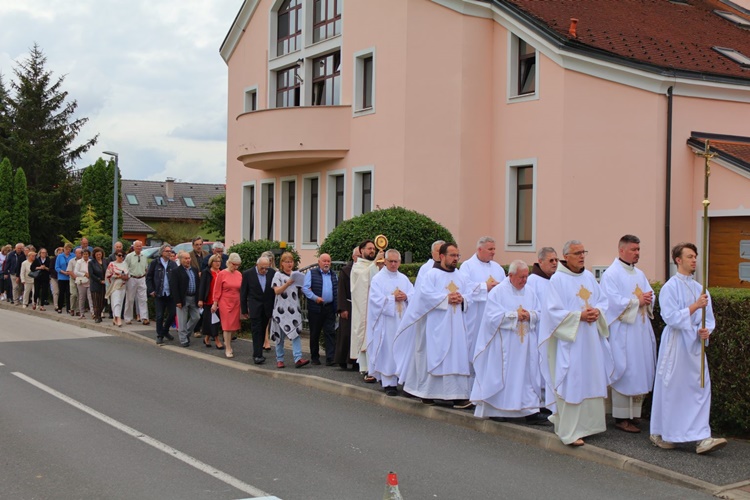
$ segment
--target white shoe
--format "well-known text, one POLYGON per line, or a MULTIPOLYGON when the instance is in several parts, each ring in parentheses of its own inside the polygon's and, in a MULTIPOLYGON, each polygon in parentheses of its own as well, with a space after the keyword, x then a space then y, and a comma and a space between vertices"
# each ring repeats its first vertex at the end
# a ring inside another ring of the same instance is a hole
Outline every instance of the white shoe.
POLYGON ((696 454, 705 454, 722 449, 724 447, 727 445, 727 440, 723 438, 713 438, 709 437, 699 442, 696 447, 696 454))
POLYGON ((650 438, 651 443, 655 446, 664 449, 675 449, 675 444, 670 442, 664 441, 660 435, 656 435, 652 434, 650 438))

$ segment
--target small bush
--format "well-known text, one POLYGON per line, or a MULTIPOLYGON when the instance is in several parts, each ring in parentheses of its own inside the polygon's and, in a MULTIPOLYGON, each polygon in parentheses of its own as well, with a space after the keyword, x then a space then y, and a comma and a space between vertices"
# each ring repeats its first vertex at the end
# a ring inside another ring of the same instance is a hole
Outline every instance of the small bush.
POLYGON ((250 269, 256 262, 263 252, 268 251, 276 251, 277 255, 275 257, 274 267, 278 268, 278 259, 283 251, 288 251, 292 253, 294 257, 295 264, 294 269, 298 267, 300 260, 300 256, 293 248, 289 247, 280 252, 280 244, 278 241, 266 240, 255 240, 253 241, 247 241, 234 245, 227 250, 227 253, 238 253, 242 259, 241 270, 250 269))
POLYGON ((424 215, 417 212, 400 207, 392 207, 385 209, 380 209, 344 221, 331 232, 320 247, 319 254, 328 253, 334 261, 347 261, 351 259, 352 249, 365 239, 372 239, 379 234, 385 235, 389 241, 389 247, 399 250, 403 254, 408 251, 412 252, 412 261, 417 262, 424 262, 431 257, 431 244, 437 240, 453 241, 453 236, 446 228, 424 215))

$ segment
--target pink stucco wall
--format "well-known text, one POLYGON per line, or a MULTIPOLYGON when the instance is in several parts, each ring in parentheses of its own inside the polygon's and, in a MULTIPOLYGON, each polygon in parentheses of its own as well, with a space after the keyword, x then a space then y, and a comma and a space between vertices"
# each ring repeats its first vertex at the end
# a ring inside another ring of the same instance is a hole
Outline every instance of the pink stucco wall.
MULTIPOLYGON (((487 234, 497 238, 497 261, 506 264, 517 258, 536 261, 535 250, 547 245, 560 249, 567 239, 581 239, 590 252, 586 265, 608 265, 616 255, 618 237, 630 232, 642 238, 641 269, 658 280, 664 278, 667 96, 566 69, 539 52, 538 99, 507 103, 508 31, 494 20, 462 14, 427 0, 378 0, 377 7, 368 2, 345 2, 342 43, 342 105, 353 105, 354 53, 375 47, 376 101, 375 114, 339 119, 333 128, 348 127, 348 150, 343 158, 309 165, 261 170, 247 169, 237 158, 240 145, 252 142, 274 149, 273 134, 282 133, 277 126, 252 128, 254 118, 241 117, 244 87, 258 84, 260 109, 268 103, 268 15, 272 1, 262 0, 228 64, 229 76, 227 170, 227 240, 231 243, 241 240, 241 183, 296 175, 299 187, 304 173, 321 173, 320 200, 327 200, 325 172, 344 169, 347 173, 346 218, 352 215, 352 168, 373 166, 374 204, 383 207, 399 205, 425 213, 452 230, 465 256, 471 255, 476 238, 487 234), (507 161, 535 158, 537 169, 536 239, 533 251, 515 251, 505 243, 507 161)), ((671 242, 699 239, 697 223, 702 195, 702 174, 687 141, 692 131, 746 135, 750 104, 680 96, 680 86, 675 84, 674 113, 671 242)), ((712 210, 742 212, 749 179, 716 165, 712 178, 712 210)), ((290 115, 296 129, 316 128, 315 110, 268 110, 261 113, 290 115)), ((326 203, 321 204, 321 241, 326 233, 326 203)), ((301 252, 304 264, 314 261, 314 249, 301 252)), ((302 203, 297 204, 298 228, 302 220, 302 203)))

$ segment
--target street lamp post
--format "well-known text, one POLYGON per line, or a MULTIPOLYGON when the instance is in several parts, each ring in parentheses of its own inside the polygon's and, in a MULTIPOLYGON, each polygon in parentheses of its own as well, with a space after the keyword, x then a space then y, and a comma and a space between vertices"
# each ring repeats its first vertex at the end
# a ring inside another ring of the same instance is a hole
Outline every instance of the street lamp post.
POLYGON ((112 238, 112 252, 115 252, 115 244, 118 238, 119 200, 119 168, 118 161, 119 157, 118 153, 109 151, 103 151, 103 153, 114 158, 115 166, 114 178, 113 215, 112 238))

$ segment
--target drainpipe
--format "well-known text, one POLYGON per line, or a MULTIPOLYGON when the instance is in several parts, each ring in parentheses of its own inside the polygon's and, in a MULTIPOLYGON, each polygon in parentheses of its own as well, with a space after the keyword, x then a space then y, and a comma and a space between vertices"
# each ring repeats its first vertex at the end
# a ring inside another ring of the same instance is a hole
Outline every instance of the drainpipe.
POLYGON ((667 91, 668 106, 667 113, 667 127, 666 150, 666 182, 665 207, 665 282, 670 278, 671 252, 670 234, 671 230, 671 198, 672 154, 672 135, 673 113, 673 86, 670 86, 667 91))

